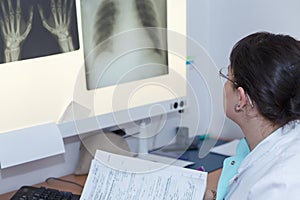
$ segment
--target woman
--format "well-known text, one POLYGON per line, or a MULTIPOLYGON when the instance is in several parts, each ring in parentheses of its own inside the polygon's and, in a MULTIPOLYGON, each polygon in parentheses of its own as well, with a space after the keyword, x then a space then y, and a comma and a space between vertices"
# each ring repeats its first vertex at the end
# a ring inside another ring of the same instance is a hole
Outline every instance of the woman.
MULTIPOLYGON (((252 199, 256 200, 263 199, 300 199, 300 174, 299 170, 300 160, 300 50, 300 42, 289 36, 285 35, 280 35, 264 32, 260 32, 249 35, 238 42, 234 47, 230 56, 230 67, 220 70, 220 76, 227 79, 224 88, 224 107, 227 117, 237 123, 242 130, 245 136, 245 140, 242 140, 237 149, 237 155, 225 160, 221 177, 219 181, 216 199, 252 199)), ((208 191, 206 195, 206 199, 209 197, 214 200, 214 191, 208 191)))

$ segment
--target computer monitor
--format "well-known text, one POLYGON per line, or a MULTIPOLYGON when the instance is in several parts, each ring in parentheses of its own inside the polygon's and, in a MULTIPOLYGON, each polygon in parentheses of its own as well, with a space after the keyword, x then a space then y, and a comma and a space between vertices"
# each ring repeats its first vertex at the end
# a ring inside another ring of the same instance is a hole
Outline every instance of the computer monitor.
MULTIPOLYGON (((126 2, 122 1, 112 1, 105 0, 101 1, 81 1, 81 11, 82 37, 85 65, 78 78, 80 80, 84 80, 86 84, 81 84, 75 87, 74 98, 86 96, 86 102, 81 104, 92 110, 93 114, 101 118, 106 114, 105 119, 98 120, 102 129, 109 125, 106 121, 107 115, 113 113, 114 122, 110 125, 117 124, 126 123, 126 121, 133 121, 153 115, 153 113, 144 112, 141 107, 146 105, 148 110, 153 104, 162 106, 164 102, 172 100, 172 103, 162 107, 160 112, 166 113, 174 110, 173 102, 178 104, 186 94, 185 87, 185 53, 186 49, 185 42, 185 6, 181 5, 172 1, 142 1, 134 0, 126 2), (130 116, 125 116, 130 109, 130 116), (119 111, 124 111, 122 115, 119 111), (134 108, 138 111, 133 112, 134 108), (135 113, 140 116, 134 116, 135 113)), ((81 118, 80 112, 75 116, 81 118)))

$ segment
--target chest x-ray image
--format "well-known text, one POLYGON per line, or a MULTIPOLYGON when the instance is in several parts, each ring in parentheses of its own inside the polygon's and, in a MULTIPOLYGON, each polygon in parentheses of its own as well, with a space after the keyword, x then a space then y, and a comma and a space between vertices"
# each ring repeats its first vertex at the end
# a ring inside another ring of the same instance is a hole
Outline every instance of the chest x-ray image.
POLYGON ((0 63, 5 63, 20 60, 45 56, 72 51, 79 49, 78 30, 77 25, 75 0, 0 0, 0 63))
POLYGON ((85 66, 87 89, 89 90, 152 77, 163 75, 168 73, 167 53, 166 49, 167 45, 167 35, 165 30, 167 26, 167 21, 166 0, 158 0, 160 1, 149 0, 81 0, 82 29, 83 33, 83 41, 85 60, 85 66))

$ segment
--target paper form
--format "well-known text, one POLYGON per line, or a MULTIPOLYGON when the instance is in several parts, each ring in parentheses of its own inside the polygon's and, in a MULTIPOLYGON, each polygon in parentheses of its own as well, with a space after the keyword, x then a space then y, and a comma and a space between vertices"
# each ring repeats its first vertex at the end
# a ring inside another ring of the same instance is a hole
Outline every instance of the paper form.
MULTIPOLYGON (((106 156, 107 160, 104 164, 102 160, 95 158, 92 162, 88 177, 80 200, 104 200, 108 199, 125 200, 146 200, 150 199, 161 200, 196 200, 203 199, 206 187, 207 173, 189 169, 173 166, 168 166, 164 164, 156 163, 139 159, 101 152, 102 155, 106 156), (115 168, 117 162, 122 165, 119 169, 115 168), (136 172, 134 172, 134 165, 138 168, 136 172), (141 167, 145 167, 142 172, 141 167)), ((98 150, 95 156, 97 157, 98 150)))

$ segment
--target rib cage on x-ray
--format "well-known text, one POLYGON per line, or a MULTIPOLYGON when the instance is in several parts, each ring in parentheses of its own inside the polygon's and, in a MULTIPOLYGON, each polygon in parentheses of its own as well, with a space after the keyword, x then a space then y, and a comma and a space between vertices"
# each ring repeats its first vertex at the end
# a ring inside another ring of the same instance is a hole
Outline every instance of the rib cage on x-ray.
MULTIPOLYGON (((122 10, 118 9, 117 4, 114 0, 105 0, 100 6, 97 11, 95 23, 95 28, 94 37, 95 47, 100 44, 104 46, 100 46, 107 50, 109 42, 108 38, 112 35, 114 30, 114 26, 116 22, 118 12, 122 12, 122 10)), ((135 0, 135 7, 137 12, 137 16, 142 26, 146 28, 149 27, 159 27, 158 18, 157 14, 155 11, 154 5, 151 0, 135 0)), ((156 29, 147 29, 148 36, 150 37, 155 48, 154 51, 159 54, 162 54, 161 45, 161 41, 159 35, 159 31, 156 29)))
MULTIPOLYGON (((99 43, 100 44, 110 37, 112 35, 114 28, 114 26, 116 19, 117 10, 115 2, 112 0, 105 0, 101 5, 98 10, 96 16, 95 27, 95 31, 94 35, 96 47, 99 43)), ((107 46, 104 46, 104 48, 107 48, 107 46)))
MULTIPOLYGON (((145 27, 158 27, 157 14, 155 11, 154 6, 152 2, 152 0, 135 0, 136 7, 139 18, 144 28, 145 27)), ((160 40, 157 29, 156 31, 152 29, 147 29, 148 34, 152 41, 155 47, 160 47, 160 40)), ((155 48, 155 51, 160 54, 161 52, 161 50, 157 48, 155 48)))

